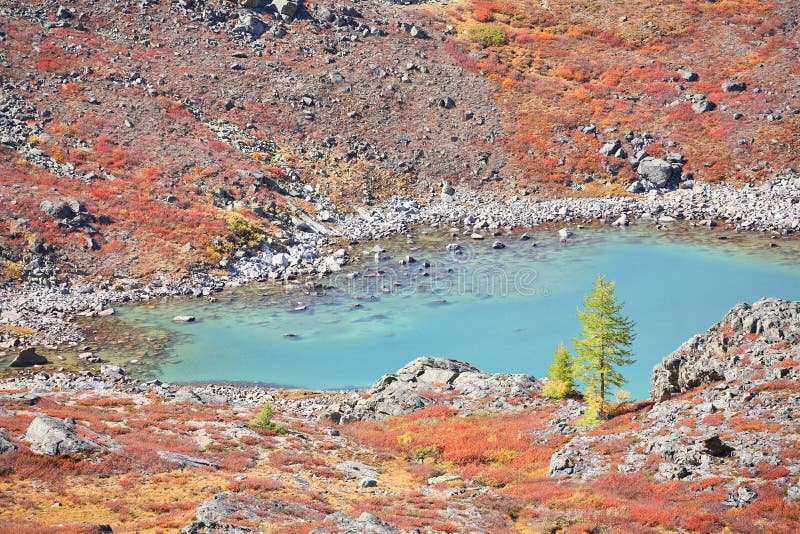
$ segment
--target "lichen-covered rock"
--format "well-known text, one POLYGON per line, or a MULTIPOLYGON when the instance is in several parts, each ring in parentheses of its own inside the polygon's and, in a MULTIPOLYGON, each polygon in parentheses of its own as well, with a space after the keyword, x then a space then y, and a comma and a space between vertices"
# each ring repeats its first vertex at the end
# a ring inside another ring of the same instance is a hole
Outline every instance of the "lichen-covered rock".
POLYGON ((225 492, 216 495, 198 506, 195 513, 196 519, 193 523, 182 530, 182 534, 196 534, 208 532, 234 534, 255 532, 249 525, 255 524, 266 524, 293 519, 308 521, 314 521, 323 519, 323 513, 305 504, 281 499, 266 499, 240 492, 225 492))
POLYGON ((535 378, 527 375, 492 374, 483 372, 468 363, 446 358, 421 357, 414 360, 396 372, 382 376, 365 394, 354 394, 340 415, 342 421, 369 420, 379 419, 386 416, 413 412, 433 404, 439 393, 445 394, 452 393, 453 397, 445 402, 459 408, 464 407, 470 402, 491 400, 498 408, 511 406, 518 401, 530 400, 535 392, 541 390, 541 382, 535 378))
POLYGON ((766 297, 752 304, 742 303, 737 305, 728 312, 722 321, 714 325, 706 332, 694 336, 654 367, 651 377, 651 396, 656 402, 660 402, 675 394, 681 393, 693 388, 723 380, 733 380, 754 372, 757 365, 771 367, 787 357, 786 351, 775 350, 773 345, 783 341, 791 341, 800 336, 800 301, 792 302, 766 297))
POLYGON ((16 450, 16 446, 10 442, 6 433, 4 429, 0 428, 0 454, 16 450))
MULTIPOLYGON (((324 534, 335 533, 358 534, 408 534, 420 531, 415 529, 410 531, 403 530, 384 521, 374 514, 368 512, 364 512, 357 518, 341 512, 336 512, 328 515, 325 519, 326 526, 316 528, 309 534, 324 534)), ((425 531, 431 534, 437 534, 439 531, 429 529, 425 531)))
POLYGON ((182 466, 207 466, 217 468, 217 464, 205 459, 195 457, 171 451, 161 450, 158 453, 159 457, 168 462, 176 463, 182 466))
POLYGON ((63 420, 45 415, 41 415, 35 418, 28 427, 24 439, 31 443, 30 448, 32 452, 43 454, 50 456, 79 453, 100 447, 97 442, 76 434, 74 421, 67 419, 63 420))
POLYGON ((591 449, 596 442, 606 440, 604 436, 579 436, 572 439, 552 455, 547 474, 550 477, 562 477, 567 476, 577 478, 590 478, 608 471, 610 466, 601 455, 591 449))

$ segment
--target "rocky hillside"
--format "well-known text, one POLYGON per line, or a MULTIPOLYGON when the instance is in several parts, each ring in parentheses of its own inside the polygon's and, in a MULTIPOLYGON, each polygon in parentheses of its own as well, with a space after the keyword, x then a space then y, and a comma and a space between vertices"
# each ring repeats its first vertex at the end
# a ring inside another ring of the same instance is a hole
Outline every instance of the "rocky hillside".
POLYGON ((189 387, 131 380, 121 368, 105 365, 90 374, 52 373, 47 365, 0 383, 0 532, 107 532, 112 531, 257 532, 581 532, 614 531, 637 532, 796 532, 800 527, 800 460, 796 419, 800 344, 800 303, 767 299, 734 307, 719 324, 690 340, 653 370, 654 400, 616 407, 616 416, 594 428, 580 425, 581 400, 552 401, 539 396, 541 381, 529 376, 484 373, 464 362, 428 357, 417 359, 363 391, 315 392, 208 385, 189 387), (276 413, 271 425, 253 425, 262 405, 269 400, 276 413))
POLYGON ((296 257, 334 240, 345 213, 400 192, 424 199, 445 179, 465 189, 512 196, 539 191, 558 196, 657 191, 725 180, 740 183, 786 175, 798 151, 797 5, 790 0, 680 3, 640 2, 601 7, 592 2, 465 1, 450 5, 405 6, 377 0, 340 3, 245 0, 19 2, 0 0, 0 200, 0 255, 5 277, 54 284, 68 276, 99 275, 113 283, 156 273, 176 279, 198 270, 222 269, 263 249, 296 257))

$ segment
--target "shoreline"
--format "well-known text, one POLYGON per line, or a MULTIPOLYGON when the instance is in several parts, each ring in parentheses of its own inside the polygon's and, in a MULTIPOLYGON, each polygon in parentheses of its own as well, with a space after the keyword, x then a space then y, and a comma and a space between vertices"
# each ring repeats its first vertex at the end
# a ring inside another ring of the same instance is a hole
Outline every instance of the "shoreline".
MULTIPOLYGON (((528 196, 501 197, 497 195, 471 191, 429 196, 424 203, 410 197, 396 197, 369 209, 359 208, 351 215, 333 214, 331 226, 349 243, 371 241, 405 233, 413 226, 424 225, 450 229, 451 235, 469 238, 472 232, 481 232, 489 239, 496 233, 534 229, 541 225, 563 225, 568 229, 591 223, 620 226, 636 221, 658 226, 678 222, 688 223, 694 227, 712 227, 720 225, 735 231, 770 233, 773 238, 792 238, 800 229, 800 178, 793 177, 774 180, 758 187, 698 186, 691 190, 676 190, 660 194, 653 192, 641 197, 610 197, 546 199, 528 196)), ((93 317, 114 314, 112 305, 183 296, 212 299, 220 291, 263 281, 306 282, 338 271, 352 261, 345 248, 333 249, 335 240, 322 238, 312 227, 308 233, 298 229, 295 234, 296 244, 288 247, 285 253, 264 250, 232 262, 223 276, 198 271, 177 279, 162 277, 149 281, 126 279, 84 285, 72 280, 54 287, 31 284, 5 286, 0 291, 0 315, 3 324, 15 327, 3 333, 5 339, 0 351, 37 345, 53 349, 63 345, 75 347, 85 340, 83 330, 75 321, 78 316, 93 317)))

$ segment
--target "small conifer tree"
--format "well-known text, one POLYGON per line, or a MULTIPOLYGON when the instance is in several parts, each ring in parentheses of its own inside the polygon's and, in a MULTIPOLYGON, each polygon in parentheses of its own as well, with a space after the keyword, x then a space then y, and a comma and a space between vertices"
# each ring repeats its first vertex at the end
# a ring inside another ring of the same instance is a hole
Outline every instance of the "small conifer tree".
POLYGON ((585 296, 583 309, 577 309, 577 315, 582 325, 581 337, 573 340, 576 354, 575 363, 576 376, 586 385, 585 397, 593 416, 604 419, 608 415, 606 398, 610 387, 618 387, 627 382, 617 368, 634 362, 629 348, 634 338, 633 322, 621 313, 623 305, 617 302, 613 291, 616 283, 606 281, 602 276, 598 275, 591 292, 585 296))
POLYGON ((548 380, 543 389, 543 394, 553 399, 562 398, 574 394, 574 380, 573 357, 562 341, 555 351, 552 362, 548 368, 548 380))

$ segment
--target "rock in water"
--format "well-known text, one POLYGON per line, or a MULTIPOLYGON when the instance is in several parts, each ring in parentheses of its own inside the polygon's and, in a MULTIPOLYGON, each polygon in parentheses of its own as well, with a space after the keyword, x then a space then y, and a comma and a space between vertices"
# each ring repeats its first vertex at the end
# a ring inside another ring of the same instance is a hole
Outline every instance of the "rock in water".
POLYGON ((184 323, 194 322, 197 318, 195 316, 187 315, 177 315, 179 316, 174 316, 172 320, 173 322, 184 323))
POLYGON ((562 242, 566 242, 568 238, 572 236, 574 234, 566 228, 561 228, 558 233, 560 241, 562 242))
POLYGON ((626 226, 630 224, 630 222, 626 214, 624 212, 619 218, 612 223, 612 226, 626 226))
POLYGON ((28 367, 36 365, 41 365, 49 363, 47 359, 36 352, 35 348, 27 348, 21 351, 15 359, 10 363, 9 367, 28 367))

